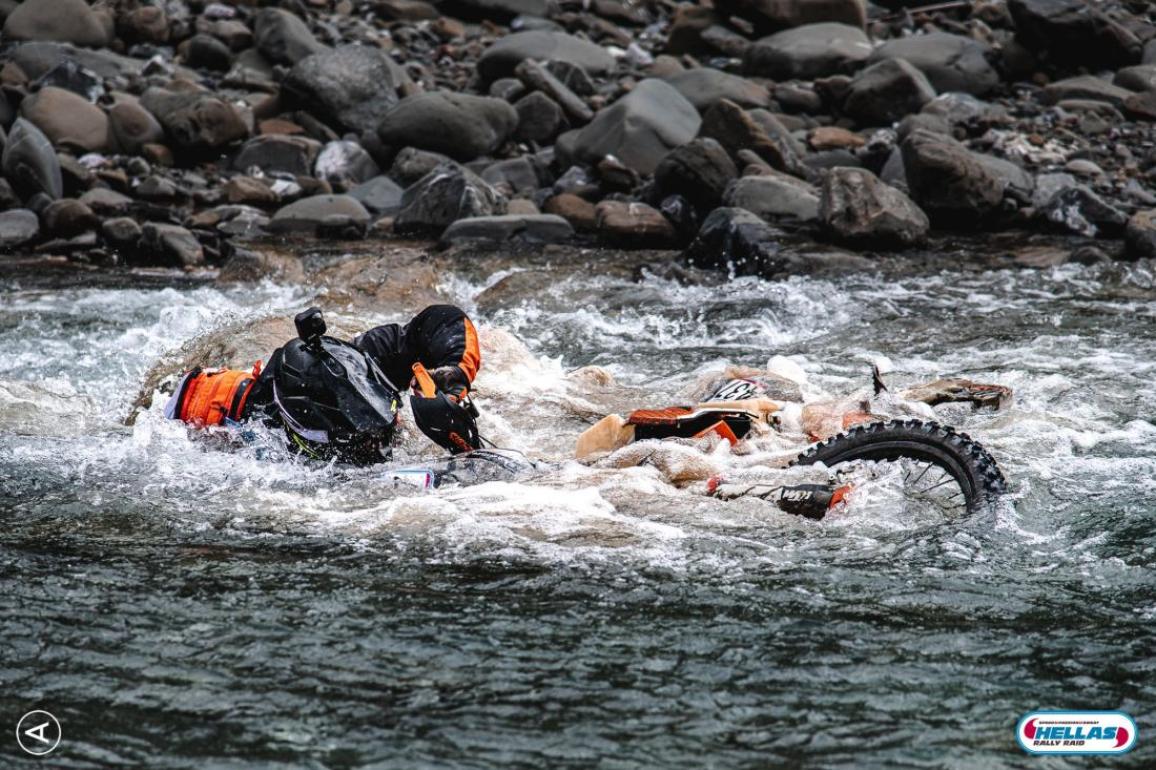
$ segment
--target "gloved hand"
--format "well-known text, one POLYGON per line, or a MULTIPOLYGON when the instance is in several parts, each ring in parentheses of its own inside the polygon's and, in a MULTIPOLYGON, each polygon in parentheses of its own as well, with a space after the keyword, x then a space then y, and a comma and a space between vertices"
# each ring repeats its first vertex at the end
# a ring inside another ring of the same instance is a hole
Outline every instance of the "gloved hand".
POLYGON ((470 382, 464 372, 457 365, 451 365, 436 368, 428 372, 439 390, 445 393, 456 401, 460 401, 468 395, 470 382))

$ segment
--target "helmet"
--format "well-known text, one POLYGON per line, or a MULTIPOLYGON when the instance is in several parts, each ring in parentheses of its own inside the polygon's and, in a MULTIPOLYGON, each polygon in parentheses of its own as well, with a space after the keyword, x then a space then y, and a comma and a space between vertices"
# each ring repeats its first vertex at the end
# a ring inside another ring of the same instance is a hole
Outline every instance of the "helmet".
POLYGON ((299 336, 282 347, 273 373, 272 392, 275 412, 295 447, 304 454, 320 459, 335 459, 359 465, 367 465, 388 459, 399 406, 399 394, 367 354, 351 344, 323 335, 326 328, 319 309, 312 308, 296 317, 299 336))

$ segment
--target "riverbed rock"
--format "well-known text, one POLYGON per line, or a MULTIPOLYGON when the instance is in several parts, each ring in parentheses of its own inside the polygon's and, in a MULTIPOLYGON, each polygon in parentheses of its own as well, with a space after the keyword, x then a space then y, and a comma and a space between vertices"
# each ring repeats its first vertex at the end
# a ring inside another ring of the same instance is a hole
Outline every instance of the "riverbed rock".
POLYGON ((85 0, 24 0, 8 14, 3 27, 3 37, 8 40, 50 41, 63 42, 94 48, 102 48, 109 44, 111 36, 111 18, 95 13, 85 0))
POLYGON ((528 30, 507 35, 500 38, 483 53, 477 64, 478 72, 484 81, 490 82, 499 78, 512 76, 518 64, 527 59, 542 61, 559 60, 578 66, 590 75, 602 75, 611 72, 615 66, 614 58, 601 46, 563 32, 548 30, 528 30))
POLYGON ((1049 223, 1054 229, 1090 237, 1118 237, 1125 234, 1128 218, 1126 214, 1085 185, 1079 185, 1061 190, 1036 212, 1040 219, 1049 223))
POLYGON ((651 175, 664 156, 673 148, 687 143, 697 135, 702 122, 698 112, 678 91, 664 81, 649 78, 639 82, 631 92, 597 114, 592 122, 582 129, 574 142, 574 154, 579 160, 594 165, 609 155, 640 174, 651 175))
POLYGON ((1107 14, 1100 7, 1082 0, 1008 0, 1008 8, 1014 20, 1017 41, 1032 51, 1048 53, 1055 61, 1069 67, 1081 65, 1114 68, 1124 65, 1139 63, 1144 43, 1135 32, 1107 14))
POLYGON ((517 140, 525 142, 535 142, 541 144, 549 144, 566 125, 566 119, 561 107, 543 92, 535 91, 515 101, 514 108, 518 115, 518 122, 515 134, 517 140))
POLYGON ((486 21, 508 23, 517 17, 547 17, 549 9, 546 0, 438 0, 435 4, 439 11, 456 19, 479 22, 486 21))
POLYGON ((791 138, 790 133, 775 116, 764 110, 745 111, 734 102, 724 99, 714 105, 703 117, 700 132, 701 136, 714 139, 736 159, 744 151, 752 151, 774 169, 801 176, 805 175, 799 155, 798 144, 791 138))
POLYGON ((207 92, 170 91, 159 88, 148 88, 140 98, 141 105, 156 117, 170 139, 180 147, 193 148, 217 148, 245 139, 249 133, 249 127, 237 111, 227 102, 207 92))
POLYGON ((823 232, 832 239, 850 243, 903 248, 918 244, 925 240, 930 224, 927 216, 913 201, 900 191, 883 183, 868 170, 856 168, 834 168, 827 174, 822 187, 819 212, 823 232))
POLYGON ((165 262, 186 268, 193 268, 203 265, 205 260, 203 248, 194 235, 184 227, 167 223, 147 222, 142 228, 141 246, 143 251, 154 257, 163 257, 165 262))
POLYGON ((555 214, 564 218, 578 231, 593 231, 597 223, 595 204, 572 193, 560 193, 549 198, 542 207, 545 213, 555 214))
POLYGON ((463 218, 506 214, 507 200, 474 173, 455 163, 449 163, 437 167, 405 190, 398 213, 394 220, 394 230, 399 233, 440 233, 453 222, 463 218))
POLYGON ((367 151, 355 142, 344 140, 338 140, 327 143, 321 150, 314 163, 313 176, 331 183, 355 185, 379 175, 380 169, 367 151))
POLYGON ((510 104, 500 99, 446 91, 433 91, 408 96, 387 111, 376 132, 384 144, 395 147, 414 147, 441 153, 455 159, 465 161, 493 153, 507 141, 518 125, 518 114, 510 104))
POLYGON ((399 152, 389 170, 388 176, 404 187, 411 185, 438 167, 444 164, 453 164, 452 160, 446 155, 407 147, 399 152))
POLYGON ((723 205, 748 211, 768 222, 776 223, 785 222, 807 223, 817 220, 819 213, 819 193, 814 186, 804 181, 783 173, 772 172, 753 176, 741 177, 730 184, 723 195, 723 205))
POLYGON ((848 93, 843 105, 843 112, 860 123, 870 126, 882 126, 889 125, 912 113, 916 113, 936 96, 935 90, 925 75, 912 64, 901 58, 890 58, 878 62, 859 72, 851 82, 848 93))
POLYGON ((4 176, 18 195, 25 199, 41 193, 52 199, 60 198, 64 191, 60 163, 47 137, 33 124, 23 118, 18 118, 9 132, 0 163, 4 176))
POLYGON ((1067 100, 1088 100, 1104 102, 1120 107, 1132 92, 1103 79, 1090 75, 1084 75, 1057 81, 1045 87, 1043 96, 1047 103, 1054 104, 1067 100))
POLYGON ((293 65, 311 55, 328 48, 316 39, 305 22, 293 13, 277 8, 263 8, 254 17, 254 36, 256 47, 263 57, 271 63, 293 65))
POLYGON ((9 253, 14 249, 33 240, 38 237, 40 231, 39 220, 36 213, 27 209, 14 209, 0 212, 0 254, 9 253))
POLYGON ((466 241, 484 241, 492 243, 504 243, 516 241, 523 243, 559 243, 567 241, 574 235, 574 228, 562 217, 550 214, 520 215, 509 214, 505 215, 476 217, 461 219, 451 224, 442 234, 441 241, 447 243, 466 241))
POLYGON ((712 68, 700 67, 680 72, 664 79, 691 103, 701 114, 722 99, 727 99, 744 108, 767 108, 770 103, 770 95, 765 87, 750 80, 712 68))
POLYGON ((41 214, 41 219, 46 235, 55 238, 69 238, 84 232, 96 230, 100 224, 100 219, 87 205, 77 199, 69 198, 64 198, 53 202, 46 207, 41 214))
POLYGON ((1156 209, 1146 209, 1137 212, 1131 216, 1127 223, 1124 237, 1129 255, 1135 258, 1156 258, 1156 209))
POLYGON ((862 29, 844 24, 826 22, 807 25, 783 31, 758 40, 747 49, 743 62, 744 72, 777 80, 801 79, 808 80, 853 71, 863 65, 872 55, 872 45, 862 29))
POLYGON ((387 176, 380 175, 366 181, 349 190, 347 194, 360 202, 369 211, 376 216, 392 215, 400 208, 404 188, 387 176))
POLYGON ((142 235, 142 228, 137 221, 129 217, 114 217, 104 221, 101 226, 101 235, 105 242, 114 247, 120 249, 133 247, 138 243, 142 235))
POLYGON ((861 28, 866 24, 866 0, 719 0, 715 5, 725 16, 737 16, 751 22, 757 35, 820 22, 836 22, 861 28))
POLYGON ((606 200, 595 206, 596 230, 601 238, 613 244, 638 247, 660 247, 673 245, 678 238, 673 225, 660 211, 644 203, 606 200))
POLYGON ((403 82, 399 69, 380 48, 368 46, 347 45, 331 50, 324 50, 310 55, 296 62, 283 83, 286 95, 321 118, 344 130, 362 132, 375 130, 391 107, 398 102, 397 88, 403 82))
POLYGON ((984 44, 971 38, 944 32, 934 32, 889 40, 876 48, 872 54, 872 61, 881 61, 891 59, 903 59, 924 73, 935 90, 942 92, 964 92, 979 95, 987 94, 1000 83, 999 75, 989 62, 990 48, 984 44))
POLYGON ((263 172, 282 172, 298 176, 312 175, 315 162, 322 146, 318 141, 307 137, 277 134, 268 134, 248 139, 237 152, 232 164, 235 169, 248 173, 253 169, 258 169, 263 172))
POLYGON ((779 239, 781 233, 754 214, 741 208, 721 207, 711 212, 704 221, 697 235, 684 252, 684 257, 694 266, 706 268, 730 270, 739 275, 772 275, 780 272, 782 264, 779 239))
POLYGON ((279 196, 267 184, 256 178, 245 176, 237 176, 228 180, 222 188, 227 201, 231 204, 261 206, 272 206, 279 202, 279 196))
POLYGON ((515 74, 526 88, 546 95, 561 108, 570 121, 577 125, 584 125, 593 118, 593 112, 587 104, 545 66, 536 61, 524 60, 515 69, 515 74))
POLYGON ((955 226, 974 223, 993 213, 1003 201, 1004 183, 995 173, 976 159, 971 151, 949 137, 920 129, 911 133, 901 145, 907 183, 911 196, 938 225, 955 226))
POLYGON ((718 205, 728 184, 738 176, 738 169, 726 150, 716 140, 701 137, 670 151, 659 163, 654 172, 654 185, 657 200, 673 195, 681 195, 703 215, 718 205))
POLYGON ((369 213, 362 204, 352 197, 347 195, 322 194, 301 199, 279 209, 273 216, 268 226, 269 231, 277 234, 296 233, 317 233, 320 228, 337 226, 347 224, 362 231, 369 223, 371 218, 369 213))
POLYGON ((36 125, 53 144, 78 148, 85 152, 105 152, 111 149, 111 139, 109 121, 104 111, 81 96, 71 91, 55 87, 46 87, 24 99, 21 105, 21 115, 36 125))
POLYGON ((1121 69, 1117 71, 1112 81, 1113 85, 1135 92, 1156 91, 1156 64, 1143 64, 1121 69))
POLYGON ((112 139, 121 151, 131 154, 140 154, 144 145, 163 142, 164 136, 163 128, 153 115, 141 106, 135 97, 120 97, 108 111, 109 128, 112 139))

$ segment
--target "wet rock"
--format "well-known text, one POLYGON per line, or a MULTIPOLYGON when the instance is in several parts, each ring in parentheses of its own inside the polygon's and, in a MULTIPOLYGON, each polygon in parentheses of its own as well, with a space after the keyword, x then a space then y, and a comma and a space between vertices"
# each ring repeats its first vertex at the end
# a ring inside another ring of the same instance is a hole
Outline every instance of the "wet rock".
POLYGON ((282 172, 298 176, 310 175, 313 171, 314 164, 321 149, 321 144, 315 140, 301 136, 270 134, 254 137, 246 141, 237 152, 232 164, 235 169, 249 173, 255 168, 263 172, 282 172))
POLYGON ((764 111, 747 112, 729 100, 723 99, 705 113, 701 126, 700 135, 717 141, 736 159, 743 150, 751 150, 773 168, 803 176, 798 150, 789 133, 771 113, 764 111))
POLYGON ((403 186, 409 186, 428 174, 440 165, 454 163, 449 157, 438 153, 429 152, 412 148, 405 148, 398 153, 389 171, 389 176, 403 186))
POLYGON ((941 118, 953 126, 977 127, 1003 124, 1011 121, 1004 107, 986 102, 966 93, 954 92, 940 95, 924 107, 921 114, 930 115, 941 118))
POLYGON ((1045 205, 1060 191, 1078 186, 1076 178, 1070 174, 1064 173, 1046 173, 1037 175, 1035 191, 1033 191, 1032 204, 1037 209, 1045 205))
POLYGON ((84 232, 96 230, 100 224, 100 220, 88 206, 79 200, 69 198, 65 198, 53 202, 46 207, 41 215, 42 223, 46 234, 51 237, 69 238, 84 232))
POLYGON ((236 176, 227 181, 223 187, 226 199, 231 204, 266 206, 276 205, 279 201, 279 196, 266 184, 261 180, 246 176, 236 176))
POLYGON ((458 220, 449 226, 441 236, 441 242, 446 243, 465 241, 482 241, 501 243, 514 241, 528 243, 558 243, 568 241, 574 234, 574 228, 561 216, 548 214, 526 215, 509 215, 476 217, 458 220))
POLYGON ((254 36, 256 47, 264 58, 273 63, 292 65, 313 54, 327 49, 315 38, 304 21, 294 14, 278 8, 265 8, 258 12, 254 19, 254 36))
POLYGON ((1098 164, 1086 159, 1073 159, 1063 166, 1066 171, 1083 176, 1094 177, 1103 176, 1105 172, 1098 164))
POLYGON ((872 60, 903 59, 924 73, 934 88, 941 92, 963 92, 980 95, 987 93, 1000 84, 999 75, 987 60, 990 50, 985 44, 971 38, 942 32, 935 32, 890 40, 878 47, 872 55, 872 60))
POLYGON ((1091 75, 1086 75, 1066 79, 1049 84, 1044 90, 1044 98, 1049 104, 1054 104, 1064 100, 1091 100, 1104 102, 1117 106, 1121 106, 1126 98, 1132 95, 1131 91, 1114 85, 1108 81, 1091 75))
POLYGON ((0 212, 0 253, 10 253, 12 249, 23 245, 38 237, 40 231, 39 220, 35 212, 25 209, 14 209, 0 212))
POLYGON ((142 235, 142 228, 134 219, 127 217, 115 217, 104 221, 101 226, 101 234, 103 239, 112 246, 119 248, 127 248, 137 245, 142 235))
POLYGON ((333 50, 325 50, 306 57, 293 66, 284 82, 284 89, 288 96, 307 109, 314 110, 319 117, 345 130, 361 132, 375 130, 389 110, 398 102, 397 87, 403 83, 403 76, 398 68, 381 49, 375 47, 346 45, 333 50))
POLYGON ((414 147, 440 153, 459 160, 469 160, 492 153, 502 146, 513 133, 518 121, 518 114, 510 104, 500 99, 443 91, 434 91, 407 96, 388 111, 377 130, 380 140, 389 147, 414 147))
POLYGON ((142 229, 141 246, 144 251, 156 256, 164 257, 166 262, 187 268, 197 267, 204 264, 204 252, 201 245, 189 230, 173 224, 150 222, 144 225, 142 229))
POLYGON ((858 73, 851 83, 849 92, 843 106, 844 113, 865 125, 888 125, 902 119, 906 115, 917 112, 937 95, 924 73, 902 58, 888 58, 870 66, 858 73))
POLYGON ((140 100, 141 106, 153 114, 176 145, 188 148, 212 148, 221 147, 246 138, 250 132, 247 124, 230 104, 206 92, 175 92, 157 88, 150 88, 144 92, 140 100))
POLYGON ((1134 31, 1112 18, 1095 5, 1079 0, 1008 0, 1008 7, 1015 22, 1016 39, 1028 49, 1035 52, 1046 52, 1058 62, 1068 66, 1080 65, 1115 68, 1124 65, 1139 63, 1142 50, 1142 42, 1134 31))
POLYGON ((572 193, 562 193, 553 196, 547 200, 543 207, 543 212, 560 216, 570 223, 576 229, 582 231, 591 231, 595 229, 597 222, 597 216, 594 204, 572 193))
POLYGON ((50 142, 36 126, 22 118, 18 118, 9 132, 0 163, 4 176, 18 195, 25 199, 41 193, 52 199, 60 198, 64 192, 60 165, 50 142))
POLYGON ((523 156, 500 161, 490 164, 482 171, 480 175, 484 181, 508 197, 520 194, 529 196, 539 188, 539 181, 537 172, 533 164, 528 157, 523 156))
POLYGON ((222 267, 218 277, 219 283, 251 283, 267 279, 294 284, 299 284, 305 282, 305 274, 300 258, 293 254, 286 254, 276 251, 255 251, 239 247, 222 267))
POLYGON ((1156 90, 1156 64, 1143 64, 1118 70, 1112 81, 1114 85, 1127 90, 1139 92, 1156 90))
POLYGON ((380 174, 380 170, 368 152, 355 142, 343 140, 326 143, 316 158, 313 175, 317 178, 333 183, 353 185, 366 181, 380 174))
POLYGON ((182 43, 179 49, 184 64, 189 67, 200 69, 207 69, 224 72, 232 66, 233 56, 231 51, 225 43, 208 34, 197 34, 182 43))
POLYGON ((518 116, 518 124, 514 136, 518 141, 549 144, 567 125, 562 108, 555 102, 543 93, 535 91, 523 97, 513 104, 518 116))
POLYGON ((1148 209, 1136 212, 1127 222, 1124 238, 1129 255, 1135 258, 1156 258, 1156 210, 1148 209))
POLYGON ((784 262, 780 255, 779 232, 755 215, 741 208, 721 207, 712 212, 704 221, 697 235, 684 252, 684 257, 693 265, 698 267, 731 270, 740 275, 760 274, 771 275, 780 272, 784 262))
POLYGON ((456 164, 440 165, 406 189, 403 194, 400 208, 394 222, 394 230, 399 233, 430 232, 441 232, 456 220, 471 217, 499 215, 506 213, 507 200, 475 174, 456 164))
POLYGON ((778 80, 800 79, 807 80, 854 71, 868 60, 872 53, 871 43, 861 29, 844 24, 834 23, 817 23, 783 31, 756 41, 747 50, 743 63, 744 70, 748 73, 778 80))
POLYGON ((376 216, 392 215, 399 209, 404 191, 402 187, 387 176, 377 176, 349 190, 348 195, 359 201, 366 209, 376 216))
POLYGON ((816 220, 819 214, 819 193, 813 185, 785 174, 773 172, 756 176, 746 176, 732 182, 723 195, 723 205, 748 211, 768 222, 783 221, 810 222, 816 220))
POLYGON ((643 203, 605 200, 595 206, 596 230, 600 237, 612 243, 630 246, 644 246, 659 247, 673 245, 677 239, 677 234, 672 224, 656 209, 643 203))
POLYGON ((156 6, 143 6, 134 9, 120 16, 118 25, 121 37, 130 42, 157 43, 165 43, 169 37, 169 24, 167 16, 163 8, 156 6))
POLYGON ((95 102, 106 94, 101 76, 71 60, 65 60, 44 74, 33 83, 32 90, 37 91, 44 88, 53 87, 65 89, 85 98, 88 102, 95 102))
POLYGON ((1085 185, 1078 185, 1060 191, 1038 210, 1037 216, 1051 225, 1055 229, 1091 237, 1118 237, 1124 233, 1128 220, 1127 215, 1119 209, 1106 201, 1085 185))
POLYGON ((836 22, 861 28, 866 24, 866 0, 720 0, 716 5, 725 16, 737 16, 751 22, 758 35, 783 29, 822 22, 836 22))
POLYGON ((820 198, 819 215, 824 233, 835 240, 888 247, 909 247, 925 241, 929 228, 929 220, 922 210, 902 192, 881 182, 875 175, 866 169, 835 168, 825 177, 820 198))
POLYGON ((109 120, 104 111, 81 96, 71 91, 54 87, 47 87, 22 101, 21 110, 23 117, 35 124, 50 141, 57 145, 74 147, 86 152, 106 152, 111 148, 109 120))
POLYGON ((771 102, 766 88, 747 79, 714 69, 704 67, 686 70, 664 79, 671 85, 698 110, 703 113, 722 99, 726 99, 744 108, 766 108, 771 102))
POLYGON ((85 192, 78 199, 99 215, 104 216, 121 214, 129 210, 133 203, 133 199, 126 195, 107 188, 95 188, 85 192))
POLYGON ((1132 119, 1150 122, 1156 122, 1156 91, 1145 91, 1139 93, 1135 93, 1126 98, 1122 106, 1125 113, 1132 119))
POLYGON ((573 154, 580 160, 594 165, 609 154, 640 174, 651 175, 667 152, 692 140, 698 132, 702 121, 696 109, 670 85, 658 79, 644 79, 628 94, 604 109, 576 137, 573 154))
POLYGON ((559 60, 578 66, 591 75, 602 75, 611 72, 615 66, 614 58, 603 47, 563 32, 544 30, 532 30, 510 34, 499 39, 484 52, 477 64, 478 72, 486 82, 513 75, 518 64, 527 59, 542 61, 559 60))
POLYGON ((144 109, 134 97, 118 99, 108 112, 109 129, 114 142, 124 153, 139 154, 145 144, 162 142, 164 137, 163 128, 150 112, 144 109))
POLYGON ((589 122, 593 117, 593 112, 585 102, 546 68, 537 62, 528 60, 520 63, 515 69, 515 73, 522 83, 529 89, 543 93, 556 103, 574 124, 581 125, 589 122))
POLYGON ((1012 198, 1024 205, 1030 204, 1033 196, 1035 187, 1035 178, 1016 163, 1006 159, 980 153, 973 153, 973 158, 1002 181, 1005 197, 1012 198))
POLYGON ((718 205, 728 184, 738 176, 738 170, 726 150, 715 140, 708 138, 698 138, 685 145, 671 150, 656 167, 654 175, 654 185, 657 199, 661 199, 673 195, 680 195, 690 202, 700 213, 704 214, 718 205))
POLYGON ((839 149, 853 150, 866 145, 866 140, 862 136, 846 129, 834 126, 820 126, 810 132, 807 140, 812 149, 819 151, 839 149))
POLYGON ((370 214, 360 202, 348 195, 322 194, 301 199, 279 209, 273 216, 268 227, 269 231, 277 234, 296 233, 317 233, 319 229, 327 227, 332 228, 346 223, 362 230, 370 223, 370 214))
POLYGON ((3 27, 3 37, 8 40, 51 41, 65 42, 100 49, 110 43, 111 21, 107 16, 98 15, 84 0, 25 0, 8 14, 3 27))
POLYGON ((908 136, 901 146, 908 188, 912 197, 936 223, 948 226, 972 224, 993 213, 1000 205, 1003 198, 1004 182, 965 147, 943 135, 917 130, 908 136))

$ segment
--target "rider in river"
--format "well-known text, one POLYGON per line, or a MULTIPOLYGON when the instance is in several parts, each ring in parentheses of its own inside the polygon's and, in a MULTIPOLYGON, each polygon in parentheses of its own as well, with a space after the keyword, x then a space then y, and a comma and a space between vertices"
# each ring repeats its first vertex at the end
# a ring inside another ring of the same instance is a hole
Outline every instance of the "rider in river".
POLYGON ((166 408, 166 416, 198 426, 230 425, 256 420, 284 429, 293 447, 307 456, 365 465, 388 459, 397 421, 401 391, 412 386, 411 404, 417 426, 434 441, 455 454, 480 447, 476 426, 477 413, 468 394, 482 362, 476 329, 464 311, 448 304, 426 307, 405 325, 387 324, 370 329, 349 343, 326 335, 326 325, 318 308, 311 308, 295 317, 298 336, 273 352, 266 366, 256 365, 252 371, 196 368, 184 374, 166 408))

